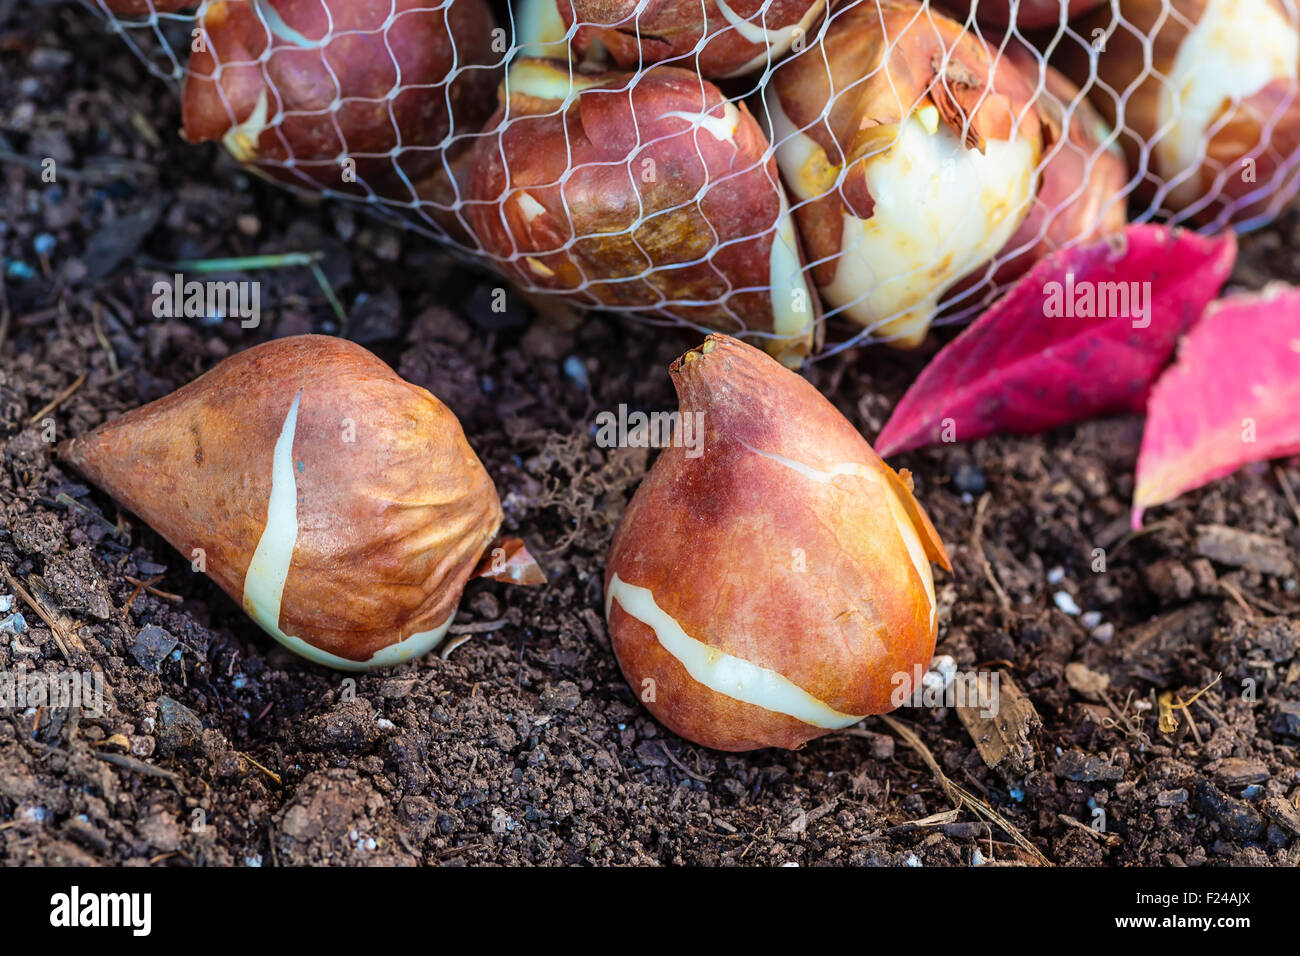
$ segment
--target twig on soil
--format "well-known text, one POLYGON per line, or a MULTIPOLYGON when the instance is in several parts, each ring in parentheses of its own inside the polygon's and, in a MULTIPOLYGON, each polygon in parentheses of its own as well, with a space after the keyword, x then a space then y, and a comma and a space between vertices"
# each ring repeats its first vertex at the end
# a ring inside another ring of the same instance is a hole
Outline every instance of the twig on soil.
POLYGON ((91 751, 91 756, 122 768, 150 776, 158 777, 179 784, 180 778, 178 774, 128 756, 100 751, 91 751))
POLYGON ((88 373, 83 372, 73 383, 57 395, 54 399, 31 416, 28 420, 28 424, 34 424, 41 420, 44 416, 54 411, 83 385, 88 377, 88 373))
POLYGON ((1247 598, 1242 592, 1226 581, 1221 579, 1216 582, 1221 590, 1225 591, 1231 598, 1243 608, 1249 620, 1253 620, 1257 617, 1251 604, 1274 615, 1287 616, 1291 613, 1257 597, 1247 598))
POLYGON ((120 371, 116 354, 105 334, 102 325, 102 304, 95 300, 91 306, 92 325, 95 336, 106 354, 112 374, 116 375, 120 371))
POLYGON ((55 502, 85 515, 90 518, 99 522, 115 537, 124 540, 123 531, 121 527, 110 522, 99 512, 77 501, 64 492, 60 492, 54 498, 55 502))
POLYGON ((183 602, 183 597, 173 593, 160 590, 154 586, 158 581, 162 580, 163 575, 156 576, 146 581, 142 581, 131 576, 123 575, 125 581, 138 586, 151 595, 173 603, 179 603, 183 602))
POLYGON ((248 755, 242 752, 238 752, 242 758, 264 773, 275 782, 278 786, 282 786, 283 782, 281 777, 248 755))
POLYGON ((9 587, 30 606, 50 629, 56 643, 65 660, 71 663, 71 658, 62 628, 40 603, 14 577, 7 569, 0 567, 0 571, 9 587))
POLYGON ((978 501, 972 534, 971 544, 978 558, 985 576, 997 595, 1002 607, 1006 610, 1011 610, 1011 601, 995 575, 982 545, 982 533, 986 510, 992 494, 985 492, 978 501))
MULTIPOLYGON (((1127 734, 1137 739, 1145 744, 1150 742, 1148 737, 1139 727, 1135 727, 1131 722, 1126 712, 1118 707, 1108 693, 1103 689, 1098 690, 1102 699, 1116 716, 1117 720, 1111 722, 1111 726, 1122 726, 1127 734)), ((1131 691, 1125 702, 1126 709, 1132 696, 1131 691)), ((1107 726, 1103 719, 1103 726, 1107 726)))
POLYGON ((1119 837, 1115 834, 1099 831, 1078 820, 1063 813, 1057 813, 1058 819, 1065 824, 1089 834, 1096 839, 1111 846, 1117 845, 1121 842, 1119 837))
POLYGON ((1274 465, 1273 470, 1275 475, 1291 508, 1296 520, 1297 525, 1300 526, 1300 504, 1282 466, 1274 465))
POLYGON ((1144 526, 1140 529, 1128 531, 1115 545, 1110 552, 1111 558, 1134 540, 1161 530, 1175 526, 1177 522, 1173 519, 1164 519, 1144 526))
POLYGON ((125 603, 122 613, 122 622, 127 622, 131 607, 137 596, 143 591, 161 599, 174 603, 181 603, 184 599, 179 595, 157 589, 154 585, 162 579, 162 575, 155 576, 147 581, 143 581, 128 575, 123 575, 124 580, 133 585, 134 589, 125 603))
POLYGON ((888 715, 879 715, 880 719, 920 756, 945 794, 958 809, 965 807, 999 827, 1040 866, 1052 866, 1051 861, 1011 823, 1002 815, 955 782, 948 778, 929 749, 919 736, 903 723, 888 715))
POLYGON ((312 273, 340 324, 340 334, 346 333, 348 316, 319 263, 325 253, 317 251, 246 256, 242 257, 189 260, 182 260, 168 264, 169 268, 182 272, 192 272, 203 274, 248 271, 292 267, 308 267, 312 273))
POLYGON ((692 771, 683 764, 680 759, 673 755, 667 745, 660 741, 659 744, 660 749, 672 763, 688 776, 697 781, 705 783, 710 783, 710 779, 692 771))

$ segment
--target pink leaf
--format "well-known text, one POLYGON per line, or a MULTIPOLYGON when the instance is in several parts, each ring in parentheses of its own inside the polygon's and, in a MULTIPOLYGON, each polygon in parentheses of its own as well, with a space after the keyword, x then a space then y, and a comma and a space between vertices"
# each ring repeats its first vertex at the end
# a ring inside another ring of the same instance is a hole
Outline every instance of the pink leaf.
POLYGON ((1169 359, 1179 335, 1196 320, 1224 283, 1236 259, 1236 239, 1230 234, 1215 239, 1163 226, 1135 225, 1100 242, 1063 250, 1039 263, 1004 296, 938 354, 904 396, 874 445, 882 457, 942 440, 970 441, 997 432, 1035 433, 1068 423, 1112 413, 1143 410, 1150 384, 1169 359))
POLYGON ((1186 338, 1173 365, 1153 386, 1139 459, 1133 511, 1133 527, 1140 527, 1143 509, 1169 501, 1183 493, 1231 473, 1249 462, 1300 454, 1300 311, 1300 290, 1278 283, 1257 294, 1228 297, 1213 304, 1186 338))

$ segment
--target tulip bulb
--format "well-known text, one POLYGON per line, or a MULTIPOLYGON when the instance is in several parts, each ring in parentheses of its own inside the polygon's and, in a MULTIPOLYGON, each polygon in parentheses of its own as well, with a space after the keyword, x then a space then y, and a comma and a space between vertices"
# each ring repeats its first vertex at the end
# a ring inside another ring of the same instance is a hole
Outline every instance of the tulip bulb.
POLYGON ((197 6, 201 0, 98 0, 109 13, 119 16, 148 16, 153 13, 159 13, 163 14, 174 13, 197 6))
POLYGON ((61 446, 60 456, 146 522, 227 592, 271 636, 301 656, 338 669, 361 670, 410 660, 437 646, 449 628, 466 582, 477 573, 531 584, 541 577, 517 541, 501 545, 484 568, 479 563, 497 533, 503 515, 492 481, 468 444, 455 415, 427 391, 404 381, 366 349, 335 337, 306 335, 273 341, 234 355, 191 383, 61 446))
POLYGON ((501 107, 474 148, 466 216, 482 250, 499 262, 508 275, 527 289, 561 295, 576 304, 645 311, 709 327, 757 331, 781 359, 795 365, 811 350, 819 307, 805 280, 799 244, 768 143, 746 107, 728 102, 718 89, 692 72, 657 66, 640 73, 576 73, 556 61, 524 59, 511 67, 501 107))
POLYGON ((1107 121, 1122 127, 1124 146, 1133 169, 1149 169, 1165 188, 1154 195, 1164 206, 1204 221, 1238 222, 1275 213, 1296 190, 1300 131, 1300 27, 1295 6, 1282 0, 1119 0, 1119 22, 1109 6, 1078 22, 1083 36, 1105 31, 1103 52, 1077 51, 1062 60, 1067 71, 1082 84, 1094 69, 1099 82, 1089 93, 1107 121))
POLYGON ((575 52, 586 54, 595 48, 606 52, 619 66, 630 70, 661 61, 692 69, 707 79, 721 79, 744 75, 776 62, 793 47, 802 43, 826 10, 825 0, 647 0, 542 0, 555 5, 566 28, 577 24, 572 43, 575 52))
POLYGON ((1041 124, 1044 143, 1038 184, 1029 213, 998 257, 994 283, 1002 286, 1018 278, 1040 259, 1065 246, 1099 238, 1122 230, 1127 222, 1128 173, 1124 155, 1106 123, 1077 87, 1051 66, 1041 62, 1024 46, 1012 45, 1002 52, 1025 76, 1038 81, 1034 107, 1041 124))
POLYGON ((779 66, 763 102, 781 171, 796 202, 795 216, 825 304, 899 346, 917 345, 924 337, 946 289, 987 261, 1003 247, 1027 215, 1034 191, 1042 140, 1029 82, 1005 57, 992 58, 984 42, 957 23, 910 0, 880 0, 838 10, 820 42, 779 66))
POLYGON ((910 477, 885 465, 858 432, 813 386, 760 351, 716 333, 669 368, 683 415, 703 423, 703 447, 665 447, 631 501, 613 539, 605 577, 606 614, 613 647, 628 682, 658 720, 683 737, 722 751, 772 746, 788 748, 895 707, 909 689, 915 667, 925 668, 933 653, 937 628, 931 560, 949 568, 943 544, 911 492, 910 477))
POLYGON ((975 16, 979 23, 997 27, 1013 25, 1022 30, 1034 29, 1055 26, 1061 22, 1063 12, 1066 20, 1077 17, 1105 4, 1109 0, 1017 0, 942 0, 941 4, 964 18, 974 8, 975 16))
POLYGON ((348 0, 215 0, 200 10, 200 47, 192 53, 182 101, 183 134, 190 142, 221 141, 236 159, 292 185, 376 195, 409 202, 416 196, 412 181, 440 172, 447 136, 477 131, 492 110, 501 54, 492 51, 493 18, 484 0, 385 0, 379 3, 348 0))

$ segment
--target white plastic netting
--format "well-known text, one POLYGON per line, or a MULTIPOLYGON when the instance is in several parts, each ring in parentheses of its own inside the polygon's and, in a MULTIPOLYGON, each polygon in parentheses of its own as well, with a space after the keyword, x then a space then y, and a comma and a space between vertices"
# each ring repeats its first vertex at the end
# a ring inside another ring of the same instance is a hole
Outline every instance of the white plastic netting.
POLYGON ((664 322, 748 335, 790 364, 868 340, 915 344, 933 323, 969 320, 1044 254, 1152 218, 1211 231, 1254 228, 1274 216, 1296 191, 1300 149, 1300 19, 1292 0, 533 0, 88 0, 157 75, 177 85, 186 138, 221 141, 241 162, 280 182, 354 202, 463 251, 529 291, 664 322))

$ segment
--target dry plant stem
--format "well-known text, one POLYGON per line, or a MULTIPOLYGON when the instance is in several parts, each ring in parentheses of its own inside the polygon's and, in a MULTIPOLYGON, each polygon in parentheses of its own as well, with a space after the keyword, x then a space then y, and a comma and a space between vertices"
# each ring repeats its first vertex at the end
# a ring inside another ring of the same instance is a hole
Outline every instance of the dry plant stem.
POLYGON ((106 354, 111 373, 115 375, 120 371, 116 354, 104 332, 102 324, 102 314, 103 308, 100 302, 94 301, 91 310, 93 330, 97 340, 106 354))
POLYGON ((68 650, 63 629, 36 599, 13 576, 7 569, 0 567, 0 571, 9 587, 30 606, 50 629, 56 643, 65 660, 71 663, 71 657, 68 650))
POLYGON ((160 590, 155 586, 162 578, 162 574, 146 581, 142 581, 131 576, 124 574, 124 580, 133 585, 137 585, 149 594, 172 603, 179 603, 183 600, 182 596, 173 593, 160 590))
POLYGON ((919 755, 930 770, 946 796, 959 808, 966 807, 1002 829, 1040 866, 1053 866, 1050 860, 1013 825, 995 810, 947 777, 925 743, 904 723, 888 715, 880 715, 879 718, 919 755))
POLYGON ((158 777, 179 785, 180 777, 175 773, 142 761, 123 755, 96 751, 92 751, 92 756, 98 759, 122 768, 150 776, 158 777))
POLYGON ((245 753, 239 751, 239 756, 245 760, 251 765, 264 773, 278 785, 283 785, 282 778, 277 774, 266 767, 245 753))
POLYGON ((88 373, 83 372, 73 383, 57 395, 54 399, 31 416, 27 424, 35 424, 43 417, 57 409, 61 405, 84 384, 88 377, 88 373))
POLYGON ((997 579, 991 565, 983 548, 982 533, 986 510, 991 495, 986 491, 978 501, 972 534, 972 547, 978 558, 985 576, 997 595, 1001 606, 1006 610, 1011 610, 1011 600, 997 579))
POLYGON ((1300 526, 1300 504, 1286 474, 1284 469, 1280 466, 1275 465, 1273 468, 1274 473, 1280 485, 1296 520, 1297 525, 1300 526))

